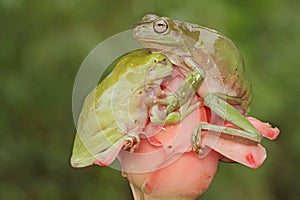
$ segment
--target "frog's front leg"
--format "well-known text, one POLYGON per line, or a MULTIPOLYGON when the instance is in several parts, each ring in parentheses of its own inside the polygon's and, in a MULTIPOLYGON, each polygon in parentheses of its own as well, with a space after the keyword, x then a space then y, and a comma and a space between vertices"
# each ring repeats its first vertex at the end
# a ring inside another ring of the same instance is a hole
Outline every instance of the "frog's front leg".
POLYGON ((153 100, 153 104, 154 104, 150 110, 150 118, 152 122, 158 124, 162 125, 167 124, 175 124, 179 122, 186 116, 192 112, 195 109, 200 106, 200 103, 198 102, 192 105, 190 105, 191 100, 193 96, 199 88, 203 80, 203 75, 197 72, 193 71, 187 76, 176 91, 172 94, 162 99, 157 99, 153 100), (159 104, 167 107, 162 110, 159 109, 159 104), (179 111, 174 111, 180 108, 179 111))
POLYGON ((183 57, 183 63, 190 69, 194 72, 196 72, 201 75, 201 76, 204 80, 205 75, 205 71, 196 63, 192 57, 183 57))
POLYGON ((192 98, 190 98, 184 105, 180 106, 180 107, 178 111, 173 111, 169 113, 168 114, 167 109, 161 110, 159 109, 159 105, 154 105, 150 110, 150 119, 152 123, 157 124, 162 126, 165 125, 172 124, 176 124, 180 122, 188 115, 194 110, 200 107, 201 103, 199 102, 193 103, 195 104, 190 105, 192 98))
MULTIPOLYGON (((192 146, 195 151, 201 151, 201 130, 208 130, 226 134, 229 135, 247 139, 255 142, 260 143, 262 138, 261 134, 237 109, 222 99, 227 99, 226 95, 218 94, 210 93, 212 94, 207 94, 204 98, 204 104, 210 108, 216 114, 223 119, 238 127, 239 129, 230 128, 218 125, 211 124, 205 123, 200 123, 196 129, 193 134, 192 141, 192 146)), ((228 99, 232 99, 232 97, 228 96, 228 99)))

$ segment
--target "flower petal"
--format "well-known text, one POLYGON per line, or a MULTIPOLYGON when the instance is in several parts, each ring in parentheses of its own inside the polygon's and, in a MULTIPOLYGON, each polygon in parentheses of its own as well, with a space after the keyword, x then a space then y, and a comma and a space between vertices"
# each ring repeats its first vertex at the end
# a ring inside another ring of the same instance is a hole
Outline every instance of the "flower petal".
MULTIPOLYGON (((208 134, 206 143, 212 148, 216 151, 225 156, 219 160, 227 162, 235 161, 252 168, 257 168, 263 163, 267 156, 265 148, 260 144, 253 144, 241 141, 229 139, 230 138, 225 138, 219 137, 215 134, 208 134)), ((271 140, 276 139, 280 132, 278 128, 272 128, 269 123, 262 122, 254 117, 246 117, 253 126, 265 137, 271 140)), ((226 127, 237 128, 237 127, 233 125, 226 121, 225 125, 226 127)))
POLYGON ((276 127, 272 128, 272 126, 268 123, 262 122, 259 120, 255 118, 251 117, 246 117, 254 127, 260 131, 263 136, 271 140, 272 140, 276 139, 280 132, 280 130, 276 127))
POLYGON ((252 168, 256 168, 260 166, 264 161, 266 157, 266 151, 262 145, 258 144, 249 144, 220 137, 216 134, 207 134, 206 138, 205 139, 205 145, 209 146, 209 147, 218 152, 227 158, 244 165, 252 168))

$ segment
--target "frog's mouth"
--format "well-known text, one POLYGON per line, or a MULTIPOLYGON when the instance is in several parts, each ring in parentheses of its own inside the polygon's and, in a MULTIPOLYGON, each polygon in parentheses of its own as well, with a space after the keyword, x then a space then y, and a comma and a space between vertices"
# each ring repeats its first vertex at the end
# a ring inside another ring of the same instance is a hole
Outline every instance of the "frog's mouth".
POLYGON ((151 52, 160 53, 169 55, 170 54, 176 55, 180 55, 180 57, 185 56, 190 56, 189 51, 185 51, 181 48, 179 48, 179 46, 173 44, 169 45, 165 43, 161 43, 156 41, 153 41, 149 39, 142 39, 144 40, 139 40, 138 42, 145 47, 151 50, 151 52))
POLYGON ((133 30, 132 33, 132 37, 141 44, 145 47, 153 49, 162 50, 166 51, 171 50, 176 46, 176 42, 172 41, 169 41, 165 40, 158 36, 155 38, 152 34, 148 34, 143 31, 137 30, 133 30))

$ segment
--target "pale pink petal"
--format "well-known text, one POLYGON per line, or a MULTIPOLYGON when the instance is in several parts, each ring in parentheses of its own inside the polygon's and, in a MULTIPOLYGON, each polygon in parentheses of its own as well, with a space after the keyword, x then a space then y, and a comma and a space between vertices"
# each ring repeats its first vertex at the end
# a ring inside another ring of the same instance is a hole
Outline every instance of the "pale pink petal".
POLYGON ((208 146, 214 150, 218 152, 227 158, 236 162, 240 163, 244 165, 252 168, 256 168, 260 166, 264 161, 266 157, 266 152, 264 148, 259 144, 249 144, 237 141, 226 139, 221 137, 220 138, 218 134, 207 134, 205 138, 204 144, 208 146))
POLYGON ((254 127, 260 131, 263 136, 271 140, 272 140, 276 139, 280 132, 280 130, 276 127, 273 128, 269 123, 262 122, 255 118, 251 117, 247 117, 247 118, 254 127))
MULTIPOLYGON (((253 117, 246 116, 246 120, 247 118, 248 120, 262 135, 262 136, 267 138, 271 140, 272 140, 276 139, 279 134, 280 134, 280 130, 276 127, 273 128, 270 124, 265 122, 261 122, 261 121, 253 117)), ((225 126, 228 127, 239 129, 237 127, 228 122, 225 122, 225 126)))

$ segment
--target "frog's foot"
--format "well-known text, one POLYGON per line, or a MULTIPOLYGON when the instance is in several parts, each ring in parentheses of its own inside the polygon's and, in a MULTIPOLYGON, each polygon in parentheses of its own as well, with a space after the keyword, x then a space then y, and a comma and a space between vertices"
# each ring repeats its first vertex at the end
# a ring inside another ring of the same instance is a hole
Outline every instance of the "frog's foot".
POLYGON ((172 112, 175 110, 180 106, 178 101, 175 95, 173 94, 170 95, 168 92, 169 97, 168 95, 164 98, 147 98, 146 102, 150 108, 150 119, 152 123, 157 124, 162 126, 165 124, 174 124, 180 122, 180 116, 179 112, 172 112))
POLYGON ((197 101, 196 103, 192 104, 191 103, 192 98, 189 98, 186 103, 180 106, 178 111, 174 111, 173 112, 172 107, 167 107, 167 112, 170 110, 169 114, 166 116, 165 120, 165 124, 175 124, 180 122, 193 111, 198 108, 201 104, 202 103, 197 101))
POLYGON ((150 110, 150 121, 155 124, 157 124, 161 126, 165 125, 176 124, 180 122, 193 111, 198 108, 201 104, 200 102, 196 102, 195 104, 189 106, 190 102, 189 100, 188 102, 180 107, 178 111, 176 111, 168 113, 168 109, 166 109, 160 110, 158 105, 154 105, 150 110))
POLYGON ((182 119, 183 116, 182 115, 179 111, 176 111, 168 113, 168 107, 164 109, 160 110, 159 107, 159 105, 154 105, 150 110, 150 121, 155 124, 162 126, 169 124, 175 124, 179 123, 182 119))
POLYGON ((192 150, 199 154, 199 155, 203 155, 204 151, 204 145, 202 143, 202 130, 201 132, 202 127, 200 123, 194 130, 192 134, 191 142, 192 146, 192 150))
POLYGON ((126 142, 123 148, 125 150, 129 149, 129 150, 132 154, 136 148, 137 149, 140 143, 140 138, 138 134, 134 132, 130 132, 129 134, 128 132, 124 139, 126 142))
POLYGON ((150 108, 150 121, 154 124, 158 124, 156 125, 163 126, 165 124, 165 120, 167 115, 166 109, 161 110, 159 109, 159 105, 155 105, 150 108))

